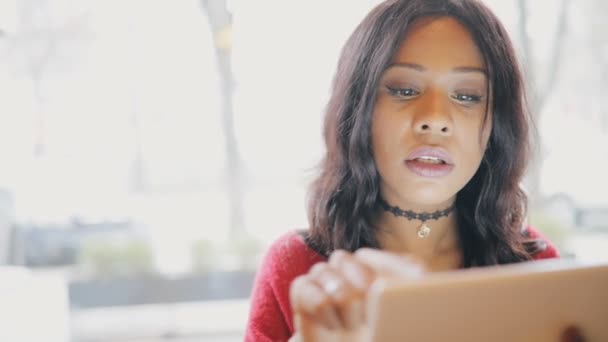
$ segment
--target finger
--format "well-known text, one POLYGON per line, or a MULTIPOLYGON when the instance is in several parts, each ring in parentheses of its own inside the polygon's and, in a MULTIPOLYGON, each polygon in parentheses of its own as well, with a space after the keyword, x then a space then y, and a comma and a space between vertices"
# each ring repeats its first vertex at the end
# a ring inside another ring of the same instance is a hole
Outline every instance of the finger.
POLYGON ((330 256, 329 264, 329 268, 319 269, 315 270, 316 280, 319 286, 326 291, 327 295, 331 298, 336 312, 344 329, 354 329, 360 326, 363 322, 363 300, 365 295, 365 291, 371 283, 371 279, 372 273, 370 269, 366 272, 370 274, 368 281, 358 268, 363 268, 366 266, 358 265, 349 252, 337 251, 330 256), (369 284, 365 285, 359 284, 358 286, 353 283, 358 281, 360 283, 364 282, 369 284), (354 278, 358 278, 358 280, 351 280, 354 278))
POLYGON ((311 267, 308 273, 313 278, 318 276, 322 273, 326 272, 326 270, 330 267, 328 263, 326 262, 318 262, 311 267))
POLYGON ((364 324, 365 320, 364 309, 365 308, 363 295, 351 298, 348 302, 346 302, 343 306, 341 311, 340 311, 345 327, 350 330, 354 330, 360 327, 364 324))
MULTIPOLYGON (((339 315, 335 309, 332 298, 328 294, 317 282, 313 273, 308 273, 310 274, 297 277, 291 284, 289 294, 293 312, 306 315, 328 329, 340 329, 342 325, 339 315)), ((325 263, 320 263, 315 273, 322 274, 325 270, 329 268, 325 263)))
POLYGON ((380 275, 387 276, 395 276, 416 279, 421 277, 425 273, 423 265, 421 263, 410 257, 381 251, 367 248, 363 248, 358 250, 354 253, 354 257, 359 261, 372 269, 380 275))
POLYGON ((337 298, 343 301, 340 305, 339 313, 346 327, 350 329, 354 329, 362 325, 365 321, 365 298, 367 291, 375 278, 375 274, 372 269, 356 260, 352 254, 341 250, 336 250, 330 257, 329 262, 330 266, 340 272, 346 281, 349 283, 351 292, 352 292, 348 298, 337 298))
POLYGON ((348 309, 347 323, 352 327, 357 327, 365 322, 365 301, 368 291, 376 277, 376 275, 373 270, 362 263, 357 261, 354 257, 352 257, 345 260, 341 267, 344 277, 349 280, 359 295, 351 299, 349 308, 348 309))
POLYGON ((349 291, 352 286, 350 285, 348 280, 344 278, 339 269, 327 263, 320 265, 312 270, 310 274, 313 281, 322 289, 323 289, 330 298, 340 301, 349 291))
POLYGON ((347 252, 341 250, 337 250, 330 255, 329 263, 331 267, 340 271, 353 287, 363 292, 367 290, 375 278, 375 273, 371 268, 355 259, 353 255, 347 252))
POLYGON ((296 334, 299 338, 299 342, 326 341, 336 341, 336 333, 340 334, 339 331, 335 331, 329 330, 325 327, 320 324, 312 318, 303 314, 299 314, 294 317, 294 322, 296 330, 296 334))
POLYGON ((331 308, 333 312, 339 320, 339 329, 344 329, 349 327, 351 314, 347 311, 350 309, 349 304, 357 297, 361 295, 357 289, 353 287, 347 279, 338 270, 328 266, 328 267, 312 276, 312 280, 319 286, 331 300, 331 308))
POLYGON ((344 282, 339 276, 334 275, 335 272, 329 264, 325 262, 319 262, 310 269, 309 274, 311 280, 318 289, 323 292, 327 301, 322 304, 318 314, 314 318, 324 325, 326 327, 330 329, 338 329, 343 328, 342 320, 336 307, 336 303, 339 298, 340 293, 336 293, 344 282))
POLYGON ((344 294, 343 290, 348 288, 348 281, 342 275, 339 269, 327 263, 316 263, 311 269, 309 273, 310 278, 323 290, 325 291, 328 296, 339 299, 344 294))
POLYGON ((333 308, 332 299, 312 279, 311 275, 304 275, 296 278, 292 283, 290 290, 290 300, 294 314, 301 313, 312 318, 318 323, 329 329, 338 329, 341 325, 338 315, 333 308))
POLYGON ((360 309, 357 303, 361 303, 364 296, 364 293, 352 286, 347 279, 338 273, 328 273, 318 280, 323 284, 334 284, 337 282, 339 286, 332 285, 335 289, 329 289, 327 285, 323 285, 332 301, 334 311, 337 315, 341 324, 340 328, 345 329, 354 329, 362 323, 362 319, 359 319, 360 309))

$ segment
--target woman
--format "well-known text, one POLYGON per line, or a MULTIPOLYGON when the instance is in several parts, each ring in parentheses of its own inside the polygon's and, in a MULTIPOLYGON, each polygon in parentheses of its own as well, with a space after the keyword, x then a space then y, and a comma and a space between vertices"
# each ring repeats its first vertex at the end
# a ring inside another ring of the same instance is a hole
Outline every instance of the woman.
POLYGON ((420 276, 422 269, 433 272, 557 257, 555 248, 524 222, 526 197, 520 186, 529 154, 529 119, 525 110, 522 77, 511 42, 499 20, 477 0, 391 0, 378 5, 355 30, 343 49, 326 112, 324 137, 327 149, 318 177, 312 186, 309 201, 310 230, 285 235, 271 246, 256 280, 246 338, 251 341, 285 341, 295 334, 293 313, 307 317, 318 325, 331 329, 355 328, 363 323, 363 300, 372 281, 380 274, 408 277, 420 276))

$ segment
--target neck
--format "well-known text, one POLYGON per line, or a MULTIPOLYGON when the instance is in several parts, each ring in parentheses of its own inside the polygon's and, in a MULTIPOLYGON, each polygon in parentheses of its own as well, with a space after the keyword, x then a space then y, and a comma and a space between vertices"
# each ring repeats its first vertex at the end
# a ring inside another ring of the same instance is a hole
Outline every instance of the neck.
MULTIPOLYGON (((438 219, 428 219, 425 224, 431 228, 430 234, 426 237, 422 238, 418 235, 418 231, 423 222, 417 219, 410 220, 405 217, 395 215, 393 212, 380 208, 380 212, 378 226, 380 229, 378 235, 378 240, 382 249, 398 253, 406 253, 414 256, 425 262, 430 267, 444 256, 449 255, 453 256, 459 253, 459 248, 456 215, 456 211, 452 211, 448 216, 444 216, 438 219)), ((403 207, 399 207, 403 210, 411 210, 419 214, 426 213, 431 213, 444 210, 452 206, 453 200, 436 207, 431 206, 423 208, 419 207, 415 210, 403 207)))

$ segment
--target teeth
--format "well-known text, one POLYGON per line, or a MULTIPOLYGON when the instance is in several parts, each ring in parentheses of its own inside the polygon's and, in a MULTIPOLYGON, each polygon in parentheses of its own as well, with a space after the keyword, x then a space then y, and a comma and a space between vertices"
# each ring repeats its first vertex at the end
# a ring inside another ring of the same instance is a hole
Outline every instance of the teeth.
POLYGON ((426 157, 420 157, 415 159, 421 162, 435 164, 439 164, 444 163, 443 160, 442 160, 438 158, 425 156, 426 157))

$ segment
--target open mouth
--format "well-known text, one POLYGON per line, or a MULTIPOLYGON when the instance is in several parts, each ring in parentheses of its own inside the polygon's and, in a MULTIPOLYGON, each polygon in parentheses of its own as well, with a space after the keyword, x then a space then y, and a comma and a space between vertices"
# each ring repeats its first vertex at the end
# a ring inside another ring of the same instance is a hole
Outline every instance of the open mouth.
POLYGON ((405 161, 405 165, 410 171, 419 176, 435 178, 436 177, 442 177, 448 175, 455 167, 453 160, 448 151, 440 147, 434 146, 424 146, 411 151, 405 161))
POLYGON ((421 157, 413 159, 413 161, 416 161, 421 163, 434 164, 441 164, 446 165, 447 163, 443 160, 439 158, 434 157, 430 157, 424 156, 425 157, 421 157))
POLYGON ((405 161, 405 164, 409 170, 418 175, 424 177, 428 177, 433 178, 446 176, 454 169, 454 165, 440 158, 427 156, 423 156, 411 159, 405 161))

